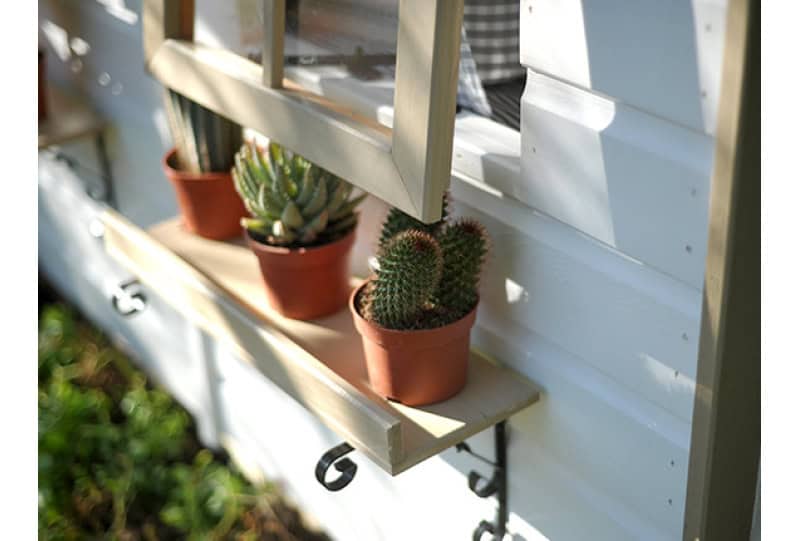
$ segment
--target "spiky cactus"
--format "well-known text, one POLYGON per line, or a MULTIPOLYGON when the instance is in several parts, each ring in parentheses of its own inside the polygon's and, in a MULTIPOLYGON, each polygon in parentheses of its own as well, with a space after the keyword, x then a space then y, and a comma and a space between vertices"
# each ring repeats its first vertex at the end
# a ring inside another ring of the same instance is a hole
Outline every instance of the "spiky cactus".
POLYGON ((382 250, 380 256, 380 268, 370 290, 372 301, 367 308, 369 318, 377 321, 385 327, 393 329, 403 329, 413 325, 419 318, 438 285, 442 274, 443 260, 440 246, 432 236, 422 231, 411 230, 398 233, 382 250))
POLYGON ((165 107, 170 129, 177 151, 178 169, 193 173, 221 172, 229 170, 233 164, 234 155, 242 143, 242 127, 170 89, 165 90, 165 107))
POLYGON ((484 227, 478 222, 468 218, 449 223, 444 219, 426 231, 415 226, 413 218, 401 214, 396 211, 389 214, 382 230, 382 236, 395 227, 399 232, 381 242, 375 276, 370 280, 358 299, 359 311, 367 319, 389 329, 420 329, 433 328, 454 322, 468 314, 478 302, 478 289, 480 274, 488 251, 489 237, 484 227), (397 228, 402 224, 408 224, 408 228, 397 228))
POLYGON ((274 143, 270 143, 267 151, 262 151, 252 144, 244 144, 235 156, 235 165, 232 171, 235 187, 253 218, 242 218, 242 224, 250 232, 262 237, 270 244, 281 246, 306 246, 322 244, 334 240, 351 230, 356 222, 355 208, 365 198, 366 193, 351 199, 352 185, 274 143))
POLYGON ((438 221, 428 224, 420 221, 408 215, 402 211, 394 207, 389 211, 383 224, 379 240, 379 248, 385 247, 392 238, 402 231, 411 230, 416 230, 423 231, 435 237, 440 233, 448 218, 449 204, 447 192, 443 197, 442 206, 442 218, 438 221))
POLYGON ((434 304, 446 307, 455 314, 465 315, 474 307, 478 300, 478 290, 480 274, 488 249, 488 235, 482 224, 471 218, 463 218, 444 228, 438 239, 443 253, 443 277, 434 293, 434 304))

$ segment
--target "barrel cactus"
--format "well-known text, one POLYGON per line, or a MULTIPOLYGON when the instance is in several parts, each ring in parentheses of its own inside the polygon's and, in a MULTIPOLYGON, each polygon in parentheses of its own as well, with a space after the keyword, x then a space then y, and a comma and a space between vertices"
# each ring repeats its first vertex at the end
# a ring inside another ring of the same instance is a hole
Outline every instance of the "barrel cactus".
POLYGON ((358 308, 363 317, 385 328, 406 330, 429 329, 455 322, 469 313, 477 303, 480 274, 488 252, 489 238, 485 228, 474 219, 462 218, 450 223, 446 217, 435 224, 423 224, 408 216, 403 217, 400 211, 393 209, 387 217, 382 231, 375 274, 358 296, 358 308), (394 235, 386 235, 394 229, 394 235))
POLYGON ((232 171, 235 186, 252 218, 242 218, 242 225, 258 239, 273 245, 295 247, 318 245, 333 241, 347 233, 355 226, 357 218, 354 211, 367 194, 350 198, 354 186, 274 143, 270 143, 266 150, 261 150, 251 143, 243 145, 235 157, 235 164, 232 171))
POLYGON ((228 171, 232 167, 234 156, 242 143, 242 127, 228 119, 200 105, 171 89, 165 89, 165 106, 170 130, 175 144, 177 157, 177 169, 192 173, 203 173, 228 171))

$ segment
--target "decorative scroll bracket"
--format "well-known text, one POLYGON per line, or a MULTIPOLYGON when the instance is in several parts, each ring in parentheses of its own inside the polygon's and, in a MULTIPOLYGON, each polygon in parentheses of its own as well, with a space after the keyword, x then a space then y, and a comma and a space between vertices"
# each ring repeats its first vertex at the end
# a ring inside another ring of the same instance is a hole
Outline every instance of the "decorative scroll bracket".
POLYGON ((470 471, 468 478, 468 484, 471 491, 481 498, 489 497, 496 494, 498 501, 497 515, 494 523, 484 520, 480 522, 473 533, 473 541, 480 541, 485 533, 490 533, 493 541, 500 541, 505 537, 508 518, 507 467, 507 450, 506 421, 502 421, 494 426, 495 437, 495 461, 490 460, 472 451, 466 443, 460 443, 456 445, 456 451, 465 452, 493 467, 493 476, 489 480, 476 471, 470 471))
POLYGON ((143 311, 147 305, 147 298, 141 290, 139 279, 131 279, 120 284, 112 293, 111 303, 114 309, 122 316, 128 317, 143 311))
POLYGON ((357 471, 357 465, 348 458, 342 458, 355 449, 345 441, 329 450, 320 458, 315 469, 315 474, 316 478, 324 487, 330 491, 339 491, 348 485, 353 479, 357 471), (342 474, 332 481, 326 481, 325 477, 327 472, 331 465, 342 474))

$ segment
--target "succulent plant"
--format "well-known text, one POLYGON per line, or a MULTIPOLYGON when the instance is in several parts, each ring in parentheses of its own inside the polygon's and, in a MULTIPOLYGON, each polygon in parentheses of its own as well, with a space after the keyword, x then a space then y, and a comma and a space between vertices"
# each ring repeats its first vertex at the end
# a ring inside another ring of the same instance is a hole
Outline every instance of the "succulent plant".
POLYGON ((165 90, 165 105, 170 129, 177 151, 178 169, 193 173, 220 172, 229 170, 233 164, 234 155, 242 143, 242 130, 241 126, 170 89, 165 90))
POLYGON ((434 328, 454 322, 468 314, 477 304, 480 274, 488 251, 489 237, 484 227, 476 220, 463 218, 449 224, 446 217, 434 224, 425 225, 393 208, 383 226, 375 274, 358 296, 358 307, 363 317, 386 328, 408 330, 434 328), (391 236, 387 235, 393 230, 398 231, 391 236))
POLYGON ((264 238, 267 243, 280 246, 306 246, 322 244, 334 240, 350 231, 356 224, 355 208, 366 197, 366 193, 350 199, 353 186, 336 176, 312 164, 298 154, 294 154, 275 143, 270 143, 266 151, 261 150, 253 144, 244 144, 235 156, 235 165, 232 171, 235 187, 253 218, 242 218, 242 224, 248 231, 264 238))

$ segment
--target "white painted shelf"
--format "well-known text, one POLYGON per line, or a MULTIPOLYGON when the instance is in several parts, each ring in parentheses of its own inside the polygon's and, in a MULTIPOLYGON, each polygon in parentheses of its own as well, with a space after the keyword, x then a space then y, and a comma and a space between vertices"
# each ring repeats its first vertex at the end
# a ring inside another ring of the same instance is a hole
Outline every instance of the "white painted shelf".
POLYGON ((176 218, 144 231, 110 210, 104 214, 106 248, 111 255, 193 322, 227 345, 293 398, 319 417, 321 421, 390 474, 395 475, 514 414, 537 401, 539 396, 538 388, 523 377, 477 353, 472 354, 467 386, 458 396, 439 404, 415 408, 386 400, 374 393, 368 384, 361 343, 347 308, 334 315, 311 322, 298 321, 284 318, 268 307, 255 257, 242 241, 222 242, 207 240, 185 232, 176 218))

